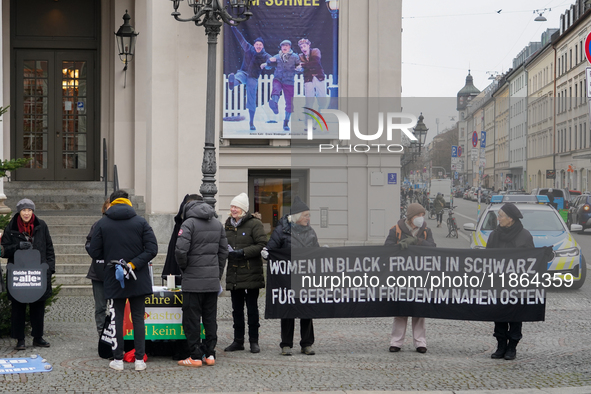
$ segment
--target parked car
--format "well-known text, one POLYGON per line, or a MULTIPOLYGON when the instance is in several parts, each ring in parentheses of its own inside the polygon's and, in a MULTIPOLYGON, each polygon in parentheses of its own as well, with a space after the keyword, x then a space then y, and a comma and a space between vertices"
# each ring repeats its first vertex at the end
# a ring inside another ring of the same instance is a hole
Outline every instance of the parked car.
MULTIPOLYGON (((548 263, 548 272, 553 273, 558 273, 563 280, 568 280, 566 274, 571 274, 574 281, 571 288, 580 288, 585 281, 587 268, 585 259, 580 247, 574 238, 557 210, 550 206, 549 199, 543 198, 549 203, 540 203, 541 198, 534 196, 514 196, 506 195, 501 198, 496 197, 480 216, 476 224, 472 223, 463 224, 464 230, 472 232, 470 248, 474 249, 479 248, 486 248, 487 241, 490 234, 496 227, 498 222, 497 217, 498 211, 505 202, 515 202, 523 216, 522 224, 532 235, 536 247, 552 246, 556 257, 548 263)), ((571 223, 572 231, 582 231, 582 225, 571 223)))
POLYGON ((491 190, 487 189, 483 189, 482 192, 481 198, 481 202, 485 203, 486 204, 490 204, 491 198, 493 192, 491 190))
POLYGON ((569 190, 570 197, 569 202, 570 203, 578 196, 582 195, 583 193, 581 191, 573 190, 569 190))
POLYGON ((575 197, 571 202, 568 214, 567 226, 572 232, 572 224, 578 224, 582 226, 582 230, 579 232, 581 233, 587 228, 591 228, 591 195, 588 194, 575 197))
POLYGON ((552 206, 559 210, 564 209, 569 210, 570 193, 568 189, 548 188, 534 188, 531 193, 533 195, 547 195, 549 199, 552 206))

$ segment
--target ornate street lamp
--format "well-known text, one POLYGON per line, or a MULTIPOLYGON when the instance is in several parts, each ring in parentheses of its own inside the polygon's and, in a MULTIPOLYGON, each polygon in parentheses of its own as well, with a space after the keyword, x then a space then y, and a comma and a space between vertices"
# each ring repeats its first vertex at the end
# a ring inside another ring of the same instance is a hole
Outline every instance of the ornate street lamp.
POLYGON ((125 79, 124 84, 124 89, 126 85, 126 72, 128 67, 128 63, 132 60, 134 55, 136 38, 139 33, 135 33, 133 26, 129 24, 130 18, 127 9, 123 17, 124 22, 115 34, 116 36, 116 41, 118 46, 119 56, 121 60, 124 64, 125 79))
POLYGON ((215 174, 217 170, 215 155, 215 125, 216 77, 215 73, 216 65, 216 49, 218 36, 224 23, 235 26, 249 19, 252 15, 250 8, 254 4, 254 0, 187 0, 188 4, 192 9, 194 15, 186 20, 182 18, 178 8, 182 0, 172 0, 174 11, 171 15, 179 22, 194 22, 196 26, 204 26, 208 41, 207 87, 206 100, 205 144, 202 164, 203 182, 199 190, 205 201, 215 208, 217 189, 215 182, 215 174))
POLYGON ((417 137, 418 141, 417 140, 418 148, 418 154, 420 155, 421 151, 421 147, 424 146, 425 141, 427 133, 429 129, 426 126, 423 121, 424 117, 423 117, 422 113, 421 113, 418 119, 417 125, 414 128, 414 135, 417 137))

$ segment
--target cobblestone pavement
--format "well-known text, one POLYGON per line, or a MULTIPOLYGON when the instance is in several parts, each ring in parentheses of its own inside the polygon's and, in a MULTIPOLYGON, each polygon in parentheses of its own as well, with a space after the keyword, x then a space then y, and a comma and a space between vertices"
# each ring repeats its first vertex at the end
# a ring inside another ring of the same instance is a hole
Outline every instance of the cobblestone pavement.
MULTIPOLYGON (((546 322, 524 323, 523 338, 518 347, 517 359, 513 361, 493 360, 489 357, 495 348, 492 323, 428 319, 427 324, 428 353, 419 355, 412 347, 409 328, 405 345, 400 353, 388 353, 392 318, 314 320, 317 355, 307 356, 299 353, 299 347, 294 348, 293 357, 281 356, 279 347, 280 335, 279 322, 275 320, 261 320, 261 354, 252 354, 247 351, 225 353, 222 349, 232 342, 231 298, 222 296, 219 301, 218 324, 218 358, 215 366, 193 369, 180 367, 169 357, 150 357, 145 372, 136 372, 130 363, 122 373, 110 370, 107 362, 97 356, 97 337, 94 325, 92 297, 60 297, 46 317, 46 338, 51 344, 51 348, 32 348, 32 338, 27 337, 27 351, 14 351, 15 340, 8 338, 0 338, 0 358, 39 354, 54 366, 50 373, 0 375, 0 392, 156 392, 160 393, 193 392, 279 392, 423 391, 482 393, 489 389, 497 393, 565 393, 570 394, 591 393, 591 373, 590 353, 591 349, 591 285, 579 290, 561 290, 548 293, 546 322)), ((443 247, 465 247, 465 240, 444 240, 443 228, 434 230, 443 247)), ((264 293, 259 302, 262 313, 264 308, 264 293)))

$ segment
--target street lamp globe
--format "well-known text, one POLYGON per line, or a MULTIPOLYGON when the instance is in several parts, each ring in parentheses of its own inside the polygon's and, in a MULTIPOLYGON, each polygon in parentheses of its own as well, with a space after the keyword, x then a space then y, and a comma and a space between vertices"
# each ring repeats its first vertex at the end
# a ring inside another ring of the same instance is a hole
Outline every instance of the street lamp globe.
POLYGON ((418 148, 419 154, 421 150, 421 148, 425 142, 426 136, 429 129, 426 126, 423 122, 424 118, 421 112, 417 124, 414 128, 414 134, 417 138, 418 148))

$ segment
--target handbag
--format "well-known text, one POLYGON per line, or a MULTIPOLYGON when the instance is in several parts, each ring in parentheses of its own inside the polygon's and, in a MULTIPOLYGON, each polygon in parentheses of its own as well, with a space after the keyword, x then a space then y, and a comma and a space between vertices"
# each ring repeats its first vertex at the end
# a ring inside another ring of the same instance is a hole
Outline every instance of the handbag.
POLYGON ((107 312, 101 334, 99 338, 98 349, 99 356, 102 358, 107 359, 113 358, 113 350, 117 348, 116 332, 115 319, 115 311, 113 305, 113 299, 109 299, 107 302, 107 312))

